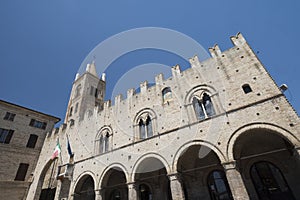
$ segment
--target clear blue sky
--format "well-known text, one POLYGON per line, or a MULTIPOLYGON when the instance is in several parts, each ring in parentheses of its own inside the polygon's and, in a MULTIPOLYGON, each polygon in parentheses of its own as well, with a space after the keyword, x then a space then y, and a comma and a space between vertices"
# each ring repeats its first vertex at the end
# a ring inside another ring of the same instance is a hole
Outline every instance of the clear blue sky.
MULTIPOLYGON (((300 24, 300 4, 298 0, 282 1, 261 0, 243 1, 239 0, 191 1, 150 1, 132 0, 118 1, 114 0, 108 1, 91 0, 87 1, 77 0, 54 0, 50 1, 32 0, 1 0, 0 5, 0 71, 1 75, 0 84, 0 99, 14 103, 63 118, 65 113, 70 91, 74 77, 84 59, 95 46, 109 37, 126 30, 141 27, 162 27, 172 29, 183 33, 198 41, 206 50, 217 42, 223 51, 232 46, 229 37, 241 31, 255 52, 259 51, 259 58, 278 84, 286 83, 290 88, 285 94, 299 114, 300 110, 299 68, 300 24)), ((181 62, 171 56, 159 51, 151 52, 145 51, 141 52, 133 52, 122 57, 114 63, 115 67, 126 65, 128 67, 144 63, 155 62, 173 65, 181 62)), ((107 73, 109 85, 114 81, 115 73, 107 73)))

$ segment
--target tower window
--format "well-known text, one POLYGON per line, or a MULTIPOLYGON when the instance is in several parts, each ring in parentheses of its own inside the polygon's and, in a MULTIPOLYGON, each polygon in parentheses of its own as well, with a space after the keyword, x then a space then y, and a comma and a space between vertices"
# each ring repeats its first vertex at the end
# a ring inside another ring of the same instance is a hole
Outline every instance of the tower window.
POLYGON ((252 90, 249 84, 244 84, 242 87, 245 94, 252 92, 252 90))
POLYGON ((77 113, 78 109, 78 107, 79 103, 76 103, 75 107, 75 111, 73 112, 77 113))
POLYGON ((5 114, 4 119, 5 120, 13 121, 16 114, 10 113, 11 112, 6 112, 6 116, 5 114))
POLYGON ((5 129, 0 128, 0 143, 9 144, 13 135, 14 131, 15 130, 11 130, 5 129))
POLYGON ((32 134, 31 133, 28 141, 26 147, 30 148, 34 148, 36 144, 38 137, 37 135, 32 134))
POLYGON ((198 99, 195 95, 195 98, 194 96, 192 102, 196 115, 199 121, 200 120, 213 116, 214 114, 215 116, 215 112, 210 96, 205 93, 204 93, 202 97, 202 99, 198 99))
POLYGON ((93 86, 91 86, 90 93, 90 95, 96 97, 94 98, 98 98, 99 92, 98 88, 96 88, 93 86))
POLYGON ((26 176, 27 171, 29 166, 29 164, 24 163, 20 163, 15 179, 15 180, 20 181, 24 181, 26 176))
POLYGON ((70 108, 69 117, 71 117, 73 113, 73 107, 70 108))

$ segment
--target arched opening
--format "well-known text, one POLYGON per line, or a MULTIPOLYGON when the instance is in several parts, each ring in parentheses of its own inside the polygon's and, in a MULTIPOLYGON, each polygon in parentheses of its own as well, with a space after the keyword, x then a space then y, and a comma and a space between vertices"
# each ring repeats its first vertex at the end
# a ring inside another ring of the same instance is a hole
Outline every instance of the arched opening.
POLYGON ((93 178, 89 175, 84 175, 79 181, 76 186, 75 189, 74 196, 74 200, 93 200, 95 199, 94 182, 93 178))
POLYGON ((179 158, 177 164, 177 171, 181 174, 182 180, 182 184, 186 199, 208 199, 219 200, 217 199, 231 200, 232 198, 231 192, 222 166, 218 157, 214 151, 207 147, 199 145, 193 145, 188 148, 179 158))
POLYGON ((238 169, 241 174, 250 198, 269 199, 296 199, 300 198, 299 186, 300 184, 300 174, 299 170, 300 164, 299 160, 294 153, 294 148, 288 140, 279 134, 267 129, 253 129, 244 133, 238 137, 234 145, 233 152, 234 158, 237 162, 238 169))
POLYGON ((271 163, 270 162, 260 161, 261 162, 254 163, 251 168, 250 172, 252 181, 255 187, 257 193, 260 199, 278 199, 282 200, 287 199, 291 200, 294 199, 293 195, 289 187, 286 182, 286 181, 279 168, 271 163))
POLYGON ((167 176, 167 171, 164 165, 161 161, 156 158, 150 157, 152 158, 145 158, 138 166, 135 171, 135 180, 134 180, 137 187, 137 196, 139 200, 150 200, 154 199, 165 200, 171 200, 171 193, 169 179, 167 176))
POLYGON ((104 176, 102 182, 101 187, 102 189, 101 194, 102 192, 102 197, 103 199, 112 200, 120 200, 127 199, 128 197, 128 190, 126 176, 122 169, 118 168, 113 168, 109 170, 108 170, 104 176))
POLYGON ((48 162, 42 171, 38 181, 38 184, 36 190, 35 199, 44 200, 54 200, 55 196, 56 189, 57 183, 56 177, 57 159, 55 160, 49 160, 48 162))

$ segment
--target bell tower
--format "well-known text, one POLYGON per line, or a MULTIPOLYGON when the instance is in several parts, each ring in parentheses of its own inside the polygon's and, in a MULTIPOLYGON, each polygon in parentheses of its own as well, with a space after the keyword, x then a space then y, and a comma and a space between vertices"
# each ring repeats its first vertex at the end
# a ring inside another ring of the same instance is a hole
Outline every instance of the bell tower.
POLYGON ((65 118, 65 123, 71 120, 77 121, 81 121, 84 117, 86 112, 92 112, 97 105, 102 109, 104 100, 106 83, 105 82, 105 74, 102 74, 101 80, 98 76, 94 60, 91 64, 87 64, 86 70, 84 74, 82 75, 77 74, 73 83, 72 89, 65 118))

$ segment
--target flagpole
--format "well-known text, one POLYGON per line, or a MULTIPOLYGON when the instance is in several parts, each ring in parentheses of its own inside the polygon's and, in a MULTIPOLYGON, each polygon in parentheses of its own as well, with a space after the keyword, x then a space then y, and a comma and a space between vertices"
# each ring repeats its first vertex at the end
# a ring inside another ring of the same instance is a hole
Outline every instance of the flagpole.
POLYGON ((59 155, 61 163, 62 165, 63 163, 63 161, 61 152, 60 150, 60 155, 59 155))

